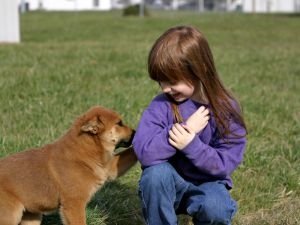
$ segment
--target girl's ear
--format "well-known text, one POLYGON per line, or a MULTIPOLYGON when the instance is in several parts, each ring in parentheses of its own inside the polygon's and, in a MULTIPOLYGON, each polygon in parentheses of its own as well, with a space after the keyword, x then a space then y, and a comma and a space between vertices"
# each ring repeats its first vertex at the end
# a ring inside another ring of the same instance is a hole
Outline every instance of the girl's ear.
POLYGON ((104 124, 99 120, 92 120, 90 121, 89 121, 81 127, 81 131, 84 132, 96 135, 97 134, 99 134, 104 128, 104 124))

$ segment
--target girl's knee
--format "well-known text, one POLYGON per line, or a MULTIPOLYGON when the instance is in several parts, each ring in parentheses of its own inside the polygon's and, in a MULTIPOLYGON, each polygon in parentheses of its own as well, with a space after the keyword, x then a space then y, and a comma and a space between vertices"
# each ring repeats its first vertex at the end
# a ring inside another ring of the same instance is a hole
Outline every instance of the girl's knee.
POLYGON ((207 197, 206 196, 205 201, 203 201, 199 210, 196 214, 194 219, 198 220, 199 221, 213 221, 212 225, 213 224, 218 224, 229 225, 236 211, 236 205, 235 201, 231 199, 227 201, 222 201, 221 199, 217 199, 212 196, 211 197, 207 197))
POLYGON ((141 177, 140 184, 142 186, 159 186, 165 184, 163 183, 168 183, 171 181, 174 168, 168 163, 163 163, 155 165, 145 168, 144 170, 141 177))
POLYGON ((218 224, 229 225, 236 211, 236 203, 231 197, 228 191, 224 185, 220 183, 216 182, 217 183, 207 183, 203 185, 199 186, 199 192, 200 194, 190 198, 193 200, 188 207, 189 214, 193 216, 195 221, 201 221, 194 224, 206 224, 205 221, 213 221, 212 225, 213 224, 218 224))

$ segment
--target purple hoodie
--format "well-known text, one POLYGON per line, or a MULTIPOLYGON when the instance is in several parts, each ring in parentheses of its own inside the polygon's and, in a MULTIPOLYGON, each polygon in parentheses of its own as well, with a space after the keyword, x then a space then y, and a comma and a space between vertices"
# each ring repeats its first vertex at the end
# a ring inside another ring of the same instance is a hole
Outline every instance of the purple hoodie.
MULTIPOLYGON (((178 150, 171 145, 168 141, 169 134, 168 133, 174 123, 172 110, 170 102, 165 94, 161 94, 156 97, 144 111, 138 126, 133 142, 133 146, 136 154, 143 168, 147 167, 168 161, 184 179, 195 184, 212 181, 223 180, 229 188, 232 188, 232 180, 230 176, 232 173, 242 161, 246 143, 246 137, 236 137, 236 135, 245 136, 245 129, 237 123, 231 120, 230 129, 235 135, 229 135, 223 139, 218 136, 216 126, 215 118, 211 115, 208 125, 198 134, 195 137, 191 143, 182 150, 178 150)), ((191 100, 186 100, 178 106, 184 121, 202 105, 199 103, 191 100)))

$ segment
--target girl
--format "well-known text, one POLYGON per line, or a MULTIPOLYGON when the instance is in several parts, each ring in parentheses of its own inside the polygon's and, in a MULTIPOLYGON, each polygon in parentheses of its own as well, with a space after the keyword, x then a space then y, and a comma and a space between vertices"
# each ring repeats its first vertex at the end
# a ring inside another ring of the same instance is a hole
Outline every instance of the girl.
POLYGON ((235 170, 242 160, 246 142, 246 127, 237 102, 221 82, 216 70, 212 54, 207 41, 201 32, 191 26, 180 26, 169 29, 157 39, 150 52, 148 60, 148 69, 150 77, 160 85, 163 93, 155 97, 143 114, 133 141, 134 148, 143 170, 139 185, 139 193, 143 207, 143 214, 147 225, 177 225, 177 214, 187 214, 191 216, 195 225, 222 224, 231 225, 231 220, 236 211, 236 202, 231 198, 229 191, 232 187, 231 173, 235 170))

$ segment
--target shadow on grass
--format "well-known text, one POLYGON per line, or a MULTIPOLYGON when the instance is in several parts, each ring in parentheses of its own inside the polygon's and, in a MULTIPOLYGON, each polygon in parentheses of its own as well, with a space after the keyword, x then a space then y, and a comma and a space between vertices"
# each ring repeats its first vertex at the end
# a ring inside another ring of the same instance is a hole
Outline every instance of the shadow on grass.
POLYGON ((300 17, 300 13, 284 13, 280 15, 282 16, 292 18, 299 18, 300 17))
POLYGON ((264 16, 279 17, 277 18, 282 17, 293 18, 297 18, 297 20, 300 16, 300 13, 267 13, 263 15, 266 15, 264 16))
MULTIPOLYGON (((86 208, 87 218, 87 224, 110 225, 138 225, 143 224, 142 219, 138 197, 136 187, 132 187, 126 184, 121 184, 117 181, 106 183, 95 195, 88 204, 86 208)), ((53 213, 55 214, 43 216, 42 225, 62 225, 60 217, 58 213, 53 213)))
POLYGON ((61 223, 60 217, 58 213, 55 213, 50 215, 44 216, 43 215, 42 225, 62 225, 62 221, 61 223))
POLYGON ((101 214, 105 221, 101 224, 110 225, 139 225, 143 224, 140 207, 140 203, 138 197, 136 184, 122 184, 117 181, 113 182, 106 183, 102 190, 97 193, 88 205, 87 209, 90 215, 96 214, 93 219, 88 219, 89 222, 103 222, 95 218, 101 214))

